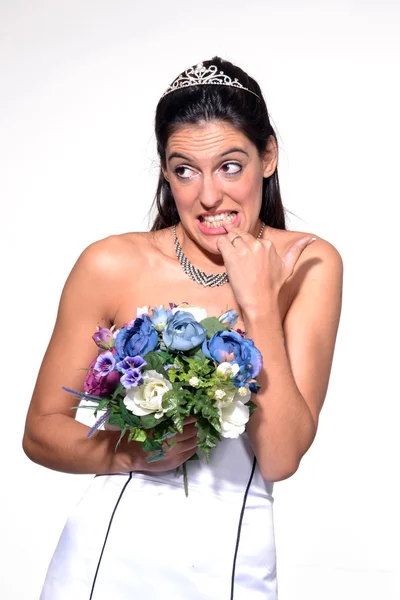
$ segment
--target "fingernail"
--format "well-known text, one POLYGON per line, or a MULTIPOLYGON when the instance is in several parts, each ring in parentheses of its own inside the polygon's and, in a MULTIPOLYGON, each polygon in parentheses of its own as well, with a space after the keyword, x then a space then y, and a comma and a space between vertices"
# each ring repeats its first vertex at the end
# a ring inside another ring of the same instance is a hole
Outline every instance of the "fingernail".
POLYGON ((311 244, 312 242, 316 241, 316 239, 318 238, 314 237, 307 243, 307 246, 311 244))

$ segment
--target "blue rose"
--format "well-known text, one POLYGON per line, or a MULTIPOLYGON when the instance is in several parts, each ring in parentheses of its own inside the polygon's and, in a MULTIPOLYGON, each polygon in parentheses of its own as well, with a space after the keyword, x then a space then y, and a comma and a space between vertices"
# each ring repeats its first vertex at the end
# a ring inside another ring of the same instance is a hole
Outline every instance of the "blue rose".
POLYGON ((262 356, 252 340, 244 338, 234 331, 221 330, 217 332, 212 336, 207 345, 206 340, 203 344, 202 349, 206 357, 219 363, 228 361, 239 365, 239 370, 234 378, 234 382, 237 387, 241 387, 251 379, 255 378, 259 373, 262 367, 262 356))
POLYGON ((132 324, 120 329, 115 339, 115 346, 119 359, 122 360, 127 356, 134 357, 138 355, 143 356, 157 347, 158 343, 158 335, 152 324, 151 320, 147 315, 143 315, 135 319, 132 324))
POLYGON ((152 320, 153 326, 159 331, 163 331, 169 318, 173 315, 171 310, 166 310, 162 305, 158 308, 152 308, 152 320))
POLYGON ((177 311, 168 321, 162 334, 163 340, 166 346, 174 350, 186 351, 202 344, 206 337, 206 330, 200 323, 196 321, 192 314, 186 311, 177 311))
POLYGON ((221 315, 218 319, 224 326, 228 328, 232 328, 235 324, 239 316, 232 308, 221 315))

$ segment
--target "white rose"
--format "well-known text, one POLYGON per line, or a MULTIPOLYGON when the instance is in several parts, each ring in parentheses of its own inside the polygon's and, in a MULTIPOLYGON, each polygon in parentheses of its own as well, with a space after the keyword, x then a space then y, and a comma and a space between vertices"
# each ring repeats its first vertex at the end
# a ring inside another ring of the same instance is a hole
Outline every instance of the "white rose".
POLYGON ((220 421, 222 429, 221 435, 225 438, 236 438, 245 431, 245 425, 249 419, 249 408, 240 401, 233 401, 228 406, 219 408, 220 416, 220 421))
POLYGON ((128 410, 137 416, 141 416, 155 413, 154 417, 159 418, 163 416, 164 412, 162 405, 162 400, 163 396, 168 390, 172 389, 172 384, 161 374, 154 370, 143 371, 143 384, 129 389, 123 401, 128 410))
POLYGON ((239 370, 240 367, 237 363, 223 362, 218 365, 216 372, 221 374, 226 377, 231 376, 235 376, 239 370))
POLYGON ((205 309, 200 307, 194 306, 185 302, 183 303, 182 303, 178 306, 172 309, 172 314, 174 314, 178 311, 183 311, 188 312, 192 314, 195 320, 199 322, 204 319, 207 318, 207 313, 205 309))

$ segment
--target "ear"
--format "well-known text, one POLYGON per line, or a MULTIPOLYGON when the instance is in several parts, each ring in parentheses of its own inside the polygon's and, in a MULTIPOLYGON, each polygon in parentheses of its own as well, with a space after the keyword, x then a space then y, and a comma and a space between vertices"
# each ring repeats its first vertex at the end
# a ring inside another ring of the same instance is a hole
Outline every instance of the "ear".
POLYGON ((164 178, 169 182, 167 174, 167 168, 166 170, 165 165, 161 164, 161 168, 164 178))
POLYGON ((278 150, 276 141, 274 136, 270 135, 268 142, 267 147, 264 153, 263 163, 264 165, 263 175, 265 178, 271 176, 275 171, 277 167, 278 157, 278 150))

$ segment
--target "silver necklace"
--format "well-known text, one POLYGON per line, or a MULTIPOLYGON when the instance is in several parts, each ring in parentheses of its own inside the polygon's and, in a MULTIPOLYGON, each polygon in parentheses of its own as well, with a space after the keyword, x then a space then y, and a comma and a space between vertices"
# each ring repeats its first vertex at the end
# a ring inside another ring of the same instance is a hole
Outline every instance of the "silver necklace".
MULTIPOLYGON (((214 274, 208 274, 191 264, 187 257, 185 255, 178 241, 176 230, 176 225, 173 226, 175 251, 184 272, 194 281, 206 287, 214 287, 223 285, 229 281, 228 274, 226 271, 222 273, 214 274)), ((261 236, 265 227, 265 223, 263 221, 257 237, 258 240, 261 236)))

